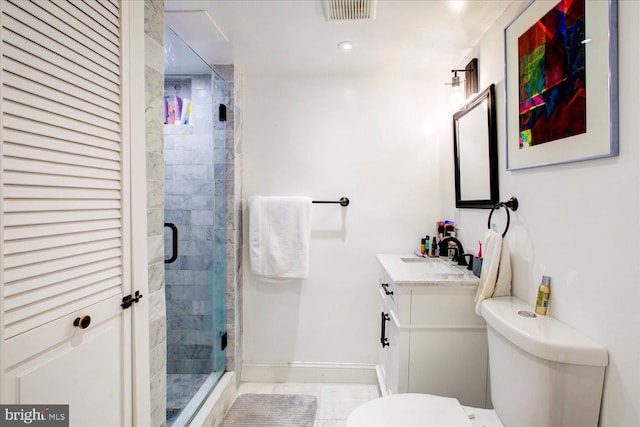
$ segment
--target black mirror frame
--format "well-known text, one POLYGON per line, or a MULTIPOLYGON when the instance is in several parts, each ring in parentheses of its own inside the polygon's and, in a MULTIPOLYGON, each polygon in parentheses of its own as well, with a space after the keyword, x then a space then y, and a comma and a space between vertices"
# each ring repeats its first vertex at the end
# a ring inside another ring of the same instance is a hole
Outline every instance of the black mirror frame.
POLYGON ((497 124, 496 117, 495 89, 495 85, 491 84, 488 88, 484 90, 474 98, 462 109, 453 114, 453 132, 455 183, 456 208, 478 208, 491 209, 499 202, 498 164, 497 124), (485 200, 461 200, 460 175, 460 158, 457 129, 457 122, 463 117, 486 100, 488 100, 487 116, 488 132, 489 158, 490 198, 485 200))

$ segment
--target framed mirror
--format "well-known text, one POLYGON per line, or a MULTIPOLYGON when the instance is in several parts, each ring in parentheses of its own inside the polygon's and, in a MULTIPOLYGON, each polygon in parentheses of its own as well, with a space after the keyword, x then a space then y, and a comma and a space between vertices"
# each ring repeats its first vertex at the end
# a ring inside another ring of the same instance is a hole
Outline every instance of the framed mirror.
POLYGON ((493 208, 499 199, 496 116, 495 107, 495 85, 492 84, 470 101, 460 110, 453 115, 455 179, 456 208, 493 208))

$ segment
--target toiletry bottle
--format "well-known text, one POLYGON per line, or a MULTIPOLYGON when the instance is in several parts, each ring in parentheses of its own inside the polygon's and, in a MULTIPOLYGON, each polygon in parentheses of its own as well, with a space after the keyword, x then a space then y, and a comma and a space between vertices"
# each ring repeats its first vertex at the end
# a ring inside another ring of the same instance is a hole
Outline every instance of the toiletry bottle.
POLYGON ((452 237, 456 237, 455 224, 453 221, 445 220, 444 223, 444 236, 446 237, 450 236, 452 237))
POLYGON ((427 254, 426 253, 426 243, 424 238, 422 238, 421 241, 420 253, 423 255, 427 254))
POLYGON ((431 245, 431 256, 436 256, 436 249, 437 245, 436 238, 434 235, 431 245))
POLYGON ((429 235, 426 235, 425 240, 425 255, 429 255, 430 251, 430 239, 429 235))
POLYGON ((542 276, 542 282, 538 289, 536 305, 535 312, 541 315, 546 315, 548 309, 550 290, 550 276, 542 276))

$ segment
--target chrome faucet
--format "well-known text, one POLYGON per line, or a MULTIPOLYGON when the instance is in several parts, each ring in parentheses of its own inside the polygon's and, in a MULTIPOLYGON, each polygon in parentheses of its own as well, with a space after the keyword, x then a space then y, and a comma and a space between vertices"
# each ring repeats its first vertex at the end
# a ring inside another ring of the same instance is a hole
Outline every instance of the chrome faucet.
POLYGON ((461 242, 457 239, 451 236, 447 236, 441 240, 438 244, 439 248, 439 256, 447 256, 448 246, 449 248, 448 242, 451 241, 455 243, 456 247, 456 251, 451 261, 456 261, 458 265, 462 266, 466 266, 468 265, 464 255, 464 250, 461 242))

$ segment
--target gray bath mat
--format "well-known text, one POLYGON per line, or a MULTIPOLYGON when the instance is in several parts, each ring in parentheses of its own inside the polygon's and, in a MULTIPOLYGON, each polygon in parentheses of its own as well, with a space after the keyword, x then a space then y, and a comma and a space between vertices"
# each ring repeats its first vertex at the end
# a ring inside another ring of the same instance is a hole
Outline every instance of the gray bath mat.
POLYGON ((317 408, 317 401, 316 397, 308 395, 262 394, 245 394, 238 397, 223 420, 221 427, 313 427, 317 408))

